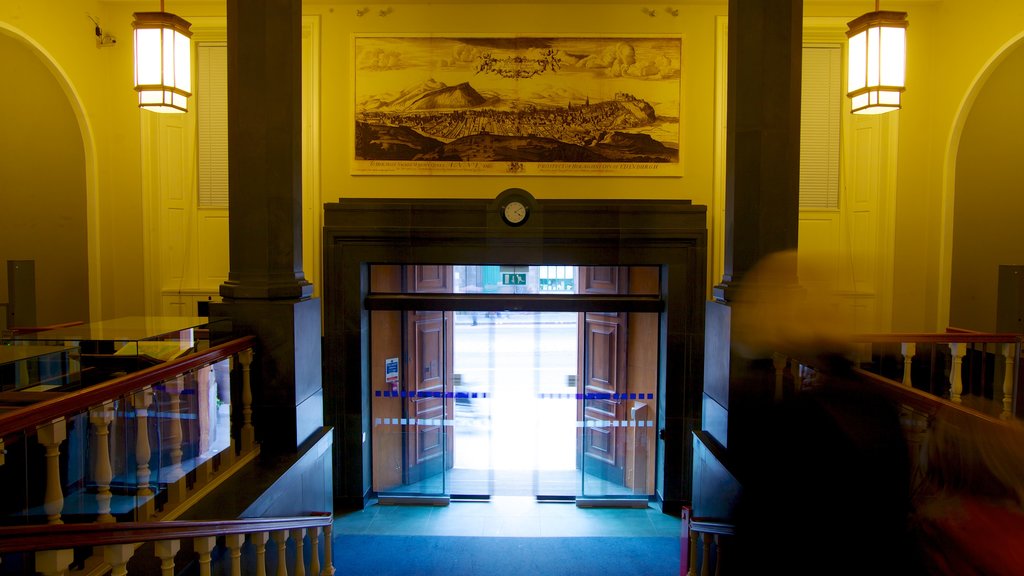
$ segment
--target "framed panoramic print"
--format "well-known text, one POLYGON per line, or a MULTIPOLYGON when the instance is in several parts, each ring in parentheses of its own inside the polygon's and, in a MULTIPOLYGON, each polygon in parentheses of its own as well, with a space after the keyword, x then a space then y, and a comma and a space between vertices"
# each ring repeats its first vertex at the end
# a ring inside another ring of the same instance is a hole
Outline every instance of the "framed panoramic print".
POLYGON ((354 40, 354 147, 352 173, 406 175, 445 174, 487 175, 492 174, 656 176, 681 176, 681 37, 663 35, 583 37, 579 36, 476 36, 355 35, 354 40))

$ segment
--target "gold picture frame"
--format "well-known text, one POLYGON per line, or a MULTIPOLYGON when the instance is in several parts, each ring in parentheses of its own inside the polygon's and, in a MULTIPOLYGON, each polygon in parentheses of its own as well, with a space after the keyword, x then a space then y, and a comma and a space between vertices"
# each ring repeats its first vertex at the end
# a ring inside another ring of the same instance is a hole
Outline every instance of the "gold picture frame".
POLYGON ((469 175, 545 175, 682 176, 681 82, 682 42, 681 35, 579 36, 368 35, 353 35, 354 73, 354 132, 352 174, 394 175, 462 174, 469 175))

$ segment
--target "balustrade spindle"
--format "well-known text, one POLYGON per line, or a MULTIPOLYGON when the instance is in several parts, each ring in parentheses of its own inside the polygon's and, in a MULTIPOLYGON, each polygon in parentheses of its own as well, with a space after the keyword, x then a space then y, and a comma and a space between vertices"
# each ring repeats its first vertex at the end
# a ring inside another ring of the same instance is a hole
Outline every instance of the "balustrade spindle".
POLYGON ((98 515, 96 521, 102 523, 114 522, 114 518, 111 513, 111 498, 110 483, 113 476, 110 454, 110 425, 113 420, 113 402, 109 401, 89 411, 89 420, 93 434, 95 448, 92 455, 93 465, 93 478, 97 488, 96 498, 98 515))
POLYGON ((43 576, 63 576, 67 574, 69 565, 73 562, 73 549, 60 549, 54 550, 39 551, 35 553, 35 568, 37 572, 43 576))
POLYGON ((1016 359, 1019 353, 1019 343, 1008 343, 1003 345, 1003 354, 1005 361, 1004 368, 1002 410, 1000 417, 1003 419, 1010 419, 1013 415, 1013 401, 1015 393, 1016 373, 1016 359))
POLYGON ((103 547, 103 557, 105 562, 111 566, 110 576, 126 576, 127 572, 127 564, 134 554, 135 550, 135 546, 130 544, 119 544, 115 545, 108 545, 103 547))
POLYGON ((255 446, 255 437, 254 428, 252 422, 252 396, 250 374, 250 367, 254 356, 254 352, 251 348, 238 352, 238 359, 242 366, 243 424, 241 428, 241 436, 242 452, 250 452, 255 446))
POLYGON ((709 576, 710 572, 710 559, 712 540, 709 534, 704 534, 702 539, 703 545, 702 549, 701 568, 701 576, 709 576))
POLYGON ((244 542, 244 534, 230 534, 225 536, 225 543, 229 550, 230 555, 231 576, 241 576, 241 549, 244 542))
POLYGON ((291 537, 294 542, 295 550, 295 568, 292 576, 305 576, 304 545, 304 541, 305 529, 299 528, 291 530, 291 537))
POLYGON ((164 510, 172 509, 185 500, 187 496, 187 488, 185 474, 182 464, 183 452, 182 401, 181 396, 184 390, 184 377, 180 375, 165 382, 164 386, 169 402, 167 411, 169 421, 166 426, 166 433, 162 441, 169 447, 168 453, 170 461, 167 470, 167 502, 164 510))
POLYGON ((697 576, 697 547, 699 536, 698 532, 691 530, 689 533, 689 567, 687 576, 697 576))
POLYGON ((3 439, 1 437, 0 439, 0 466, 3 466, 5 463, 5 459, 6 451, 3 439))
POLYGON ((211 576, 211 567, 212 553, 216 546, 216 537, 196 537, 193 540, 194 551, 199 555, 199 572, 200 576, 211 576))
POLYGON ((64 501, 61 484, 59 462, 60 451, 58 446, 67 438, 66 422, 62 417, 37 427, 37 441, 45 447, 46 483, 43 508, 47 516, 47 523, 52 524, 63 524, 61 517, 64 501))
POLYGON ((333 576, 335 572, 333 564, 332 547, 332 524, 328 524, 324 526, 324 555, 323 566, 320 573, 320 576, 333 576))
POLYGON ((163 540, 155 542, 154 547, 156 556, 160 559, 161 563, 160 567, 162 576, 174 576, 174 558, 180 548, 180 540, 163 540))
POLYGON ((258 532, 250 535, 250 541, 255 548, 256 558, 256 576, 266 576, 266 547, 269 537, 268 532, 258 532))
POLYGON ((309 528, 309 532, 311 555, 310 576, 319 576, 320 572, 319 551, 319 528, 314 526, 314 527, 309 528))
POLYGON ((271 531, 271 536, 277 547, 277 567, 276 576, 287 576, 286 549, 288 534, 286 530, 271 531))
POLYGON ((902 384, 908 388, 913 387, 912 380, 912 373, 911 369, 912 361, 916 353, 916 343, 910 342, 901 343, 901 350, 903 358, 904 368, 902 384))
POLYGON ((781 402, 783 398, 784 373, 788 357, 786 355, 779 353, 773 353, 772 357, 775 374, 775 387, 774 400, 777 402, 781 402))
POLYGON ((950 400, 955 403, 962 403, 963 382, 962 377, 962 365, 963 359, 966 354, 966 345, 963 343, 950 343, 949 346, 952 356, 952 365, 950 373, 951 377, 951 383, 950 400))
POLYGON ((149 386, 132 395, 132 402, 135 410, 136 428, 135 454, 136 464, 136 484, 137 508, 140 519, 148 519, 153 515, 155 503, 152 497, 154 493, 150 486, 151 474, 149 463, 152 454, 149 435, 149 408, 152 404, 154 394, 149 386))

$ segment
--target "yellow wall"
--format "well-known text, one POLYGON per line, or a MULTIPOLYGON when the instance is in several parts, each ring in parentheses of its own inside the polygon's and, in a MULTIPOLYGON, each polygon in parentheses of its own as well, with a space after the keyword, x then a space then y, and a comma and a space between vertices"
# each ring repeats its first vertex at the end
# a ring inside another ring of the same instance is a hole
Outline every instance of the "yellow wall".
POLYGON ((997 324, 997 282, 999 265, 1024 265, 1024 105, 1024 47, 1017 46, 986 81, 976 99, 963 130, 956 163, 956 190, 954 230, 972 230, 971 234, 954 234, 950 321, 953 326, 995 332, 997 324))
POLYGON ((0 203, 3 207, 0 217, 0 301, 10 302, 6 262, 12 260, 34 260, 36 308, 36 318, 18 325, 43 325, 89 319, 86 232, 85 159, 83 145, 75 115, 63 90, 32 47, 10 35, 0 33, 0 59, 6 77, 18 79, 32 91, 0 89, 0 203))
MULTIPOLYGON (((360 18, 355 4, 307 3, 303 12, 321 18, 320 183, 325 203, 343 196, 407 196, 490 197, 510 186, 524 187, 539 197, 590 197, 687 198, 712 207, 714 131, 713 126, 716 17, 726 13, 725 2, 679 4, 677 17, 660 8, 654 18, 644 13, 642 4, 394 4, 392 13, 380 17, 376 4, 360 18), (355 32, 406 33, 524 33, 634 34, 675 32, 683 36, 683 159, 685 175, 680 178, 546 177, 420 177, 350 176, 348 159, 352 137, 351 34, 355 32)), ((893 330, 929 330, 944 327, 948 316, 952 241, 953 166, 965 101, 969 101, 976 80, 1001 48, 1024 30, 1024 3, 1017 0, 910 1, 885 5, 885 9, 909 11, 908 90, 896 123, 899 134, 895 202, 895 276, 893 286, 893 330)), ((23 34, 51 55, 74 93, 86 160, 90 263, 94 318, 140 313, 144 310, 142 269, 147 236, 142 224, 146 207, 140 191, 140 117, 131 88, 130 14, 136 10, 153 10, 152 2, 109 2, 66 0, 23 2, 0 0, 0 23, 23 34), (97 49, 87 11, 119 39, 118 47, 97 49)), ((808 1, 804 15, 852 18, 871 8, 862 2, 820 4, 808 1)), ((180 2, 172 8, 183 17, 222 14, 223 3, 180 2)))

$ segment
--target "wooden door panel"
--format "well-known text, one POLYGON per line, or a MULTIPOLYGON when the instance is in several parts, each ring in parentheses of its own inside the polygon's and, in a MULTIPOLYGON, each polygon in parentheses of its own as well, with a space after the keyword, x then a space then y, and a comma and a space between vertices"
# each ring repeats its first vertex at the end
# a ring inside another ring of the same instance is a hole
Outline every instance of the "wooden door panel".
POLYGON ((410 409, 409 417, 416 419, 410 439, 410 461, 419 465, 443 455, 443 420, 445 416, 444 409, 444 379, 443 374, 444 364, 444 321, 443 314, 438 312, 419 312, 410 314, 410 330, 413 335, 412 375, 407 381, 412 382, 413 386, 409 399, 410 409))
POLYGON ((623 313, 613 313, 605 315, 587 315, 585 330, 586 338, 584 381, 584 419, 588 424, 584 429, 584 456, 598 466, 588 471, 620 484, 624 475, 624 452, 625 436, 615 424, 624 419, 624 410, 621 396, 625 391, 625 325, 623 313))
POLYGON ((417 265, 411 267, 411 291, 415 293, 452 293, 452 289, 451 280, 453 276, 451 266, 429 265, 417 265))
MULTIPOLYGON (((452 330, 453 314, 433 311, 407 312, 406 341, 406 417, 411 420, 406 427, 405 456, 405 483, 411 484, 441 473, 451 466, 454 443, 450 421, 452 417, 453 401, 446 393, 451 392, 453 351, 453 337, 452 330)), ((453 270, 451 266, 414 265, 405 267, 405 291, 419 293, 445 293, 453 291, 453 270)))

